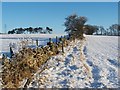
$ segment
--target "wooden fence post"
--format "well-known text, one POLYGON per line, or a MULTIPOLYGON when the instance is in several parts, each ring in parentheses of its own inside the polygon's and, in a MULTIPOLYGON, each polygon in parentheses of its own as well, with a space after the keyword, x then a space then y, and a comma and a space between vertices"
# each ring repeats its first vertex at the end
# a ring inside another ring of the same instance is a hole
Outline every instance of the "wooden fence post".
POLYGON ((70 40, 71 36, 72 35, 68 34, 68 38, 66 39, 70 40))
POLYGON ((62 51, 64 54, 64 44, 62 36, 61 36, 62 47, 62 51))
POLYGON ((49 42, 52 43, 52 39, 50 38, 49 37, 49 42))
POLYGON ((56 45, 58 42, 58 37, 56 35, 56 45))
POLYGON ((62 51, 64 54, 64 46, 62 41, 62 51))
POLYGON ((33 44, 33 38, 32 40, 32 46, 33 44))
POLYGON ((38 48, 38 38, 36 41, 36 45, 38 48))
POLYGON ((14 54, 11 46, 10 49, 10 57, 11 59, 14 54))

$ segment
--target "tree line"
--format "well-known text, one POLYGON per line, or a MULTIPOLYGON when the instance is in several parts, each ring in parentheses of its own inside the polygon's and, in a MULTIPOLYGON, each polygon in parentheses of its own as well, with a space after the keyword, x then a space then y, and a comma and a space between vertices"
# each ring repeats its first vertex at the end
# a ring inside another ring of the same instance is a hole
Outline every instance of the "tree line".
POLYGON ((79 16, 75 14, 71 15, 64 19, 66 20, 64 23, 65 28, 66 26, 65 32, 66 32, 72 36, 73 37, 79 38, 83 37, 83 34, 90 35, 94 35, 92 34, 97 35, 109 35, 116 36, 120 36, 120 25, 118 24, 114 24, 110 26, 110 27, 106 29, 102 26, 92 25, 88 24, 84 24, 88 21, 87 17, 83 16, 79 16))
MULTIPOLYGON (((102 26, 94 25, 86 24, 87 20, 88 21, 87 17, 83 16, 78 16, 77 14, 73 14, 71 15, 66 18, 65 19, 64 26, 66 27, 65 32, 66 32, 74 37, 74 36, 77 37, 82 37, 84 33, 88 35, 94 35, 92 34, 99 35, 107 35, 116 36, 120 36, 120 25, 118 24, 114 24, 109 27, 110 28, 105 28, 102 26)), ((33 32, 33 34, 37 33, 46 34, 48 33, 51 34, 53 30, 51 28, 47 27, 44 29, 42 27, 32 28, 34 27, 30 27, 28 28, 16 28, 10 31, 8 31, 8 34, 22 34, 27 33, 32 34, 33 32)))
POLYGON ((46 27, 44 30, 42 27, 38 27, 34 28, 32 27, 28 27, 30 28, 16 28, 10 31, 8 31, 8 34, 23 34, 27 33, 31 34, 34 33, 32 34, 38 33, 45 34, 49 33, 50 35, 53 31, 52 28, 46 27))

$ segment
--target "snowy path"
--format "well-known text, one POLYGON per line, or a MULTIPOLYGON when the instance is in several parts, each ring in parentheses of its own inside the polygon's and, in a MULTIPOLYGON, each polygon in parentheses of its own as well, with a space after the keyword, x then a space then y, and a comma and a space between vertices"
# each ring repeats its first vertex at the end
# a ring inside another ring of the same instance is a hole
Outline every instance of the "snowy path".
POLYGON ((46 69, 39 75, 40 74, 36 75, 36 76, 29 86, 30 87, 45 87, 49 88, 53 87, 60 88, 118 88, 118 77, 120 77, 118 73, 119 70, 117 69, 120 69, 120 63, 118 60, 118 50, 120 50, 120 48, 118 48, 118 37, 112 37, 106 36, 108 37, 94 36, 86 36, 86 41, 80 41, 76 40, 75 42, 71 42, 69 46, 65 48, 65 52, 64 54, 60 53, 59 55, 55 56, 52 57, 48 62, 48 64, 47 69, 46 69))
MULTIPOLYGON (((118 77, 120 80, 120 74, 118 74, 120 69, 120 61, 117 60, 120 59, 120 56, 118 55, 118 51, 120 51, 120 48, 118 48, 118 37, 112 36, 86 36, 86 41, 80 41, 76 40, 75 42, 71 42, 69 46, 65 48, 65 54, 61 53, 56 56, 51 57, 47 64, 47 68, 40 74, 37 74, 36 76, 29 86, 29 87, 40 88, 45 87, 50 88, 54 87, 59 88, 102 88, 115 88, 119 87, 118 84, 118 77)), ((9 43, 5 41, 8 41, 7 37, 6 35, 5 38, 6 39, 0 39, 2 40, 2 44, 1 42, 0 45, 4 45, 3 47, 1 46, 2 49, 0 49, 2 52, 8 52, 9 49, 8 46, 9 43), (6 47, 7 45, 7 49, 6 47)), ((37 38, 39 37, 35 36, 33 37, 37 38)), ((14 38, 16 37, 18 36, 14 36, 14 38)), ((46 37, 48 36, 44 36, 44 38, 46 37)), ((9 40, 11 42, 13 41, 9 40)), ((1 86, 1 82, 0 84, 1 86)))
POLYGON ((118 48, 118 37, 106 37, 102 36, 104 37, 94 36, 86 36, 86 43, 84 47, 84 51, 83 49, 87 62, 92 69, 93 77, 94 81, 91 83, 91 87, 97 88, 102 87, 113 88, 117 88, 118 86, 118 78, 119 76, 118 71, 118 67, 120 70, 120 62, 118 60, 118 50, 120 50, 120 48, 118 48))
POLYGON ((81 41, 77 41, 77 39, 74 43, 73 41, 69 46, 65 48, 65 52, 64 54, 60 53, 60 54, 51 58, 48 62, 48 68, 43 71, 40 75, 36 75, 36 77, 30 85, 29 87, 45 87, 49 88, 53 87, 60 88, 81 88, 90 87, 91 83, 89 82, 92 82, 92 78, 90 78, 89 71, 87 66, 86 64, 88 63, 84 63, 87 61, 84 60, 84 56, 83 55, 81 60, 81 57, 80 57, 82 53, 80 50, 80 46, 81 47, 83 42, 81 41))

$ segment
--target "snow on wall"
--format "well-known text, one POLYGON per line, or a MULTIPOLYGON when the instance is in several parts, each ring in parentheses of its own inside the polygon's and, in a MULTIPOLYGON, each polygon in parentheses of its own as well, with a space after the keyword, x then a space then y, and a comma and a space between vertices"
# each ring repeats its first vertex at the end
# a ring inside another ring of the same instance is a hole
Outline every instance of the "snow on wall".
MULTIPOLYGON (((118 57, 120 57, 118 53, 119 50, 120 52, 120 48, 118 48, 118 37, 116 36, 91 36, 85 35, 86 39, 86 40, 83 47, 83 53, 85 57, 86 62, 89 66, 90 70, 91 68, 92 78, 90 79, 88 79, 86 73, 84 72, 85 70, 83 63, 81 61, 80 55, 81 55, 79 51, 80 50, 81 42, 77 41, 79 42, 72 43, 67 47, 65 49, 65 53, 64 55, 62 54, 52 57, 49 62, 49 66, 48 70, 45 71, 40 75, 44 77, 46 76, 48 78, 47 81, 40 86, 43 87, 62 87, 83 88, 87 87, 90 88, 103 88, 101 87, 108 88, 115 88, 119 87, 119 83, 118 82, 120 79, 118 72, 120 68, 120 62, 118 61, 118 57)), ((10 42, 15 43, 20 43, 18 42, 22 39, 19 39, 25 37, 29 37, 33 39, 39 39, 40 43, 39 41, 40 44, 44 43, 47 38, 47 41, 49 37, 54 38, 57 36, 62 36, 60 35, 55 35, 51 34, 53 35, 0 35, 0 48, 3 47, 0 50, 0 52, 8 52, 9 50, 10 49, 5 47, 9 47, 9 44, 10 42)), ((37 81, 33 81, 29 87, 39 87, 37 81)))
POLYGON ((8 57, 9 55, 9 46, 12 45, 13 49, 14 52, 18 52, 18 50, 19 50, 21 46, 21 42, 23 41, 27 41, 28 39, 28 46, 32 48, 36 47, 36 40, 38 40, 39 45, 43 45, 42 46, 46 45, 49 40, 49 38, 52 38, 53 40, 54 41, 57 35, 57 37, 60 37, 65 35, 67 34, 0 34, 0 54, 3 53, 7 55, 8 57))

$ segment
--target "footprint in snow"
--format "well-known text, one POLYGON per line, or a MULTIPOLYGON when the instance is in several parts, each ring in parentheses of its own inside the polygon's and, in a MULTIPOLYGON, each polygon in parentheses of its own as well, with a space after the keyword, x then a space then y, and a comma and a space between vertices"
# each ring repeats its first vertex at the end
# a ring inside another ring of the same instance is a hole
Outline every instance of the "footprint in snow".
POLYGON ((120 62, 119 64, 118 60, 107 59, 110 63, 111 64, 115 66, 116 67, 120 68, 120 62))
POLYGON ((98 66, 94 65, 91 61, 87 60, 87 62, 92 68, 92 72, 93 76, 92 74, 94 81, 95 82, 91 83, 91 87, 96 88, 101 87, 105 87, 105 85, 103 83, 99 82, 100 78, 101 78, 100 73, 100 68, 99 70, 98 66))

